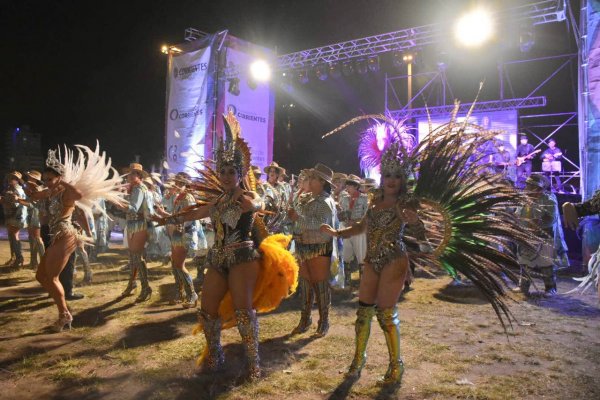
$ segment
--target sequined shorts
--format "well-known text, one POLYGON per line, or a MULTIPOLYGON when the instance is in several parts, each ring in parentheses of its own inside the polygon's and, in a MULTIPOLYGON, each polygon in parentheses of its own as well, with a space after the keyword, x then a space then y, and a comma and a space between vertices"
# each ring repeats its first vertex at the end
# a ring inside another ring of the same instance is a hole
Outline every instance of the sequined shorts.
POLYGON ((251 262, 260 258, 259 254, 254 247, 254 243, 251 241, 246 241, 244 242, 234 243, 230 245, 219 247, 212 247, 207 254, 207 268, 214 269, 222 275, 227 276, 231 268, 238 264, 251 262))
POLYGON ((389 247, 382 245, 378 248, 381 250, 374 255, 368 252, 364 262, 370 264, 376 273, 381 273, 381 272, 385 266, 400 258, 404 257, 406 253, 406 245, 402 242, 397 242, 395 243, 389 244, 389 247))
POLYGON ((295 255, 298 261, 301 262, 320 256, 331 257, 333 252, 333 241, 329 241, 324 243, 307 244, 296 242, 295 246, 295 255))
POLYGON ((51 226, 50 229, 51 245, 55 243, 58 240, 69 235, 75 236, 78 244, 86 237, 82 236, 77 228, 69 221, 61 221, 51 226))

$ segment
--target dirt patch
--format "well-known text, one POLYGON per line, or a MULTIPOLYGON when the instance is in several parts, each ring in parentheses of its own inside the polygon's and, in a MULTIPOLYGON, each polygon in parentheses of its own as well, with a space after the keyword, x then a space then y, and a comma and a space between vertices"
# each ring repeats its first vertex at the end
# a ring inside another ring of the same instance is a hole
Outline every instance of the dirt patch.
MULTIPOLYGON (((400 303, 403 355, 407 367, 402 387, 397 391, 379 390, 374 381, 385 372, 387 364, 385 340, 375 320, 368 348, 369 359, 360 379, 354 385, 343 381, 343 375, 353 355, 356 298, 349 292, 334 292, 330 334, 317 340, 309 333, 293 337, 287 336, 299 319, 297 297, 289 298, 277 311, 260 317, 262 381, 250 384, 244 382, 244 357, 237 330, 231 329, 223 333, 227 370, 217 375, 195 375, 195 359, 204 346, 203 338, 190 335, 196 320, 195 311, 167 304, 174 286, 170 268, 157 263, 150 264, 150 277, 155 296, 146 304, 135 304, 134 296, 118 300, 118 296, 126 284, 127 274, 118 270, 125 261, 124 249, 117 247, 92 266, 95 272, 93 285, 77 287, 77 291, 86 295, 85 299, 70 303, 75 319, 72 331, 54 334, 47 327, 56 319, 56 308, 35 282, 33 270, 0 270, 0 398, 21 399, 39 398, 52 399, 256 399, 394 398, 413 399, 583 399, 600 398, 599 368, 600 350, 600 311, 595 293, 579 297, 558 296, 550 299, 517 300, 512 307, 517 323, 505 333, 492 310, 474 288, 448 288, 449 278, 419 278, 400 303)), ((565 277, 559 281, 559 291, 564 292, 575 285, 565 277)), ((7 242, 0 243, 0 260, 7 258, 7 242)), ((318 319, 316 308, 312 318, 318 319)))

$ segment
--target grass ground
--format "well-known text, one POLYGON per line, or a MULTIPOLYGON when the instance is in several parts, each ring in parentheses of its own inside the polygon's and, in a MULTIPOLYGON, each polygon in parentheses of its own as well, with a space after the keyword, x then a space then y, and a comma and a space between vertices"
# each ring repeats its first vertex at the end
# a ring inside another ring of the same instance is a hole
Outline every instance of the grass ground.
MULTIPOLYGON (((386 370, 387 354, 383 336, 375 320, 368 348, 369 358, 360 380, 353 385, 343 384, 343 374, 352 358, 356 299, 350 292, 334 292, 330 334, 322 339, 312 338, 311 332, 293 337, 287 336, 298 321, 298 299, 290 298, 275 312, 260 317, 261 356, 264 378, 256 383, 244 383, 243 352, 236 329, 223 332, 227 371, 218 375, 195 376, 195 359, 204 346, 204 339, 190 334, 196 321, 195 312, 167 304, 174 285, 169 266, 150 264, 150 278, 155 294, 148 303, 134 304, 135 296, 117 301, 118 295, 126 285, 127 274, 118 271, 125 259, 124 251, 117 247, 94 263, 94 284, 77 288, 86 298, 69 304, 74 316, 73 330, 56 334, 47 328, 57 318, 56 308, 36 282, 33 270, 0 268, 0 398, 13 399, 230 399, 343 399, 384 398, 427 399, 600 399, 600 314, 596 294, 516 301, 511 305, 518 322, 506 335, 491 309, 473 288, 459 289, 448 287, 449 278, 420 278, 399 305, 402 324, 402 348, 406 369, 402 388, 393 392, 380 391, 374 383, 386 370)), ((0 243, 0 261, 8 258, 8 243, 0 243)), ((559 291, 563 292, 574 285, 564 277, 559 284, 559 291)))

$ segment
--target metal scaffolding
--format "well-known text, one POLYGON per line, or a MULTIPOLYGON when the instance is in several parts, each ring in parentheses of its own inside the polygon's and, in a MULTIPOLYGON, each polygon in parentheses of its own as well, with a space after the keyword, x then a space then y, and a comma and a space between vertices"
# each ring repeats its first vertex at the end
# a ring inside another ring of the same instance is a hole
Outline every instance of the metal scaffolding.
MULTIPOLYGON (((327 64, 333 62, 339 62, 357 58, 366 57, 393 51, 403 51, 427 46, 441 41, 448 36, 448 27, 441 24, 432 24, 351 40, 287 54, 278 57, 278 70, 285 70, 310 68, 320 64, 327 64)), ((566 0, 546 0, 535 2, 518 7, 498 12, 494 16, 499 23, 504 20, 521 21, 528 20, 532 25, 536 25, 565 20, 566 0)))

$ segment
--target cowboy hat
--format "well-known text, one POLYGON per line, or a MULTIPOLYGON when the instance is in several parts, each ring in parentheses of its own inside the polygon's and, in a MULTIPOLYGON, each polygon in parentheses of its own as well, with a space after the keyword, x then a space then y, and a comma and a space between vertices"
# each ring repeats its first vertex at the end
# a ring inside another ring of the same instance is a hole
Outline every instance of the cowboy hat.
POLYGON ((23 182, 22 178, 22 174, 20 172, 16 171, 12 171, 8 173, 7 176, 8 177, 10 178, 11 176, 16 178, 18 181, 22 183, 23 182))
POLYGON ((41 182, 42 178, 42 176, 41 172, 35 170, 31 170, 26 172, 26 176, 34 180, 35 181, 41 182))
POLYGON ((328 167, 323 164, 319 163, 315 165, 315 167, 309 170, 310 173, 315 175, 327 182, 331 184, 332 184, 333 176, 333 171, 328 167))
POLYGON ((347 175, 343 173, 337 172, 336 171, 333 175, 333 180, 339 180, 337 179, 344 181, 347 179, 347 175))
POLYGON ((370 188, 375 187, 377 186, 377 182, 375 179, 371 178, 366 178, 362 181, 361 186, 370 188))
POLYGON ((251 166, 251 170, 254 174, 255 175, 262 175, 262 171, 259 166, 253 165, 251 166))
POLYGON ((355 184, 359 186, 361 185, 361 178, 356 175, 352 174, 349 174, 346 179, 346 183, 351 183, 355 184))
POLYGON ((270 169, 273 168, 277 170, 279 174, 286 171, 281 167, 279 166, 277 162, 271 162, 269 165, 264 168, 264 172, 267 174, 268 174, 270 169))
POLYGON ((140 173, 144 179, 150 175, 145 171, 144 172, 142 165, 138 163, 130 163, 129 167, 125 168, 124 171, 125 174, 129 174, 134 171, 140 173))

